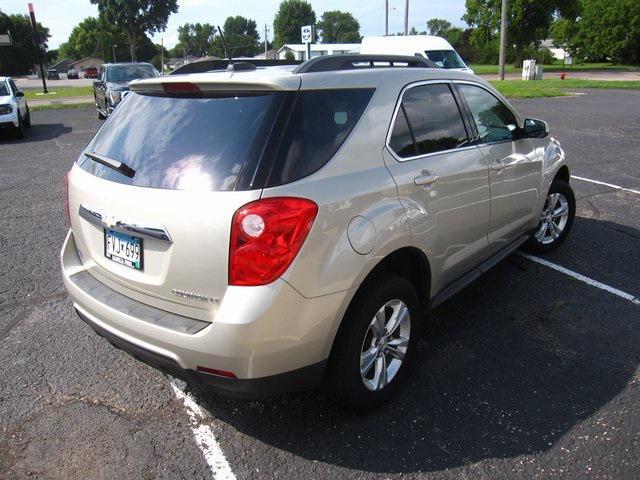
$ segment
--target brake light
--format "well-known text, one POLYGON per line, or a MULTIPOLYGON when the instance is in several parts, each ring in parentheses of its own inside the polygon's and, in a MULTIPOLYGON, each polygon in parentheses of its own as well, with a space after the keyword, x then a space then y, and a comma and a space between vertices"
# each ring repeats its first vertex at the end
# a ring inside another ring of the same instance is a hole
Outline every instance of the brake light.
POLYGON ((171 83, 163 83, 163 88, 166 93, 172 95, 181 95, 200 94, 202 93, 199 87, 193 83, 185 82, 173 82, 171 83))
POLYGON ((66 213, 69 225, 71 225, 70 214, 70 210, 69 189, 69 179, 71 171, 70 171, 65 174, 65 182, 66 194, 65 201, 66 213))
POLYGON ((277 197, 263 199, 246 204, 235 212, 232 221, 229 260, 229 285, 242 286, 252 286, 265 285, 274 281, 283 274, 295 258, 306 238, 316 217, 318 208, 314 202, 306 199, 289 197, 277 197))

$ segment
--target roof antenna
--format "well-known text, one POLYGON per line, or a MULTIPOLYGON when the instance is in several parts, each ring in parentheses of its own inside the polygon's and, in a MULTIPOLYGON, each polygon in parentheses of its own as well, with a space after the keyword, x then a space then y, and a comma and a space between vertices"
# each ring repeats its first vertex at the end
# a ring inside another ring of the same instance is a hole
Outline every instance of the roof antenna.
POLYGON ((250 70, 254 70, 257 68, 254 64, 247 62, 238 62, 234 63, 230 53, 227 47, 224 36, 221 29, 218 24, 218 31, 220 35, 225 53, 227 56, 229 61, 229 65, 227 66, 227 70, 231 71, 250 70))
POLYGON ((229 51, 227 47, 225 39, 221 29, 219 25, 217 27, 221 38, 224 51, 228 58, 229 62, 229 66, 233 66, 233 61, 229 51))

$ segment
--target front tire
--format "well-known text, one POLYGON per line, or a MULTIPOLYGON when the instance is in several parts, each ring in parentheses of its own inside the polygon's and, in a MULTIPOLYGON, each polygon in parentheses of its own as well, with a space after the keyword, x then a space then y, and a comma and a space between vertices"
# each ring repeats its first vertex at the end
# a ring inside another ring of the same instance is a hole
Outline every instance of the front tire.
POLYGON ((100 120, 105 120, 106 118, 106 116, 101 113, 98 103, 97 97, 94 96, 95 105, 96 105, 97 118, 100 120))
POLYGON ((554 180, 551 186, 542 211, 540 215, 540 222, 536 230, 523 246, 526 251, 537 254, 546 254, 558 248, 564 241, 568 235, 572 227, 575 215, 575 198, 573 190, 568 183, 561 180, 554 180))
POLYGON ((29 107, 27 106, 26 108, 27 110, 23 125, 24 125, 24 128, 30 128, 31 126, 31 119, 29 107))
POLYGON ((337 335, 329 362, 325 379, 325 390, 335 403, 349 410, 360 412, 368 412, 380 407, 397 393, 411 368, 415 357, 416 341, 416 326, 421 314, 418 297, 412 284, 403 278, 391 275, 374 281, 354 298, 344 318, 337 335))
POLYGON ((22 118, 20 111, 17 112, 18 121, 18 125, 15 129, 15 137, 18 139, 24 139, 24 126, 22 118))

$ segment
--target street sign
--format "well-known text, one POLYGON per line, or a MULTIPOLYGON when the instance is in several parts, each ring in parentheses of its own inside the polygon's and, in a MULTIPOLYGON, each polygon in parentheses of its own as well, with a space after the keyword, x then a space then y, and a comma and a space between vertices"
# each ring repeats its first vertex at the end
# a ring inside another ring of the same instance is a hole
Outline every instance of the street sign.
POLYGON ((304 43, 308 44, 313 42, 313 26, 311 25, 301 26, 301 37, 302 43, 304 43))
POLYGON ((7 34, 0 34, 0 46, 10 46, 12 43, 11 35, 8 31, 7 34))

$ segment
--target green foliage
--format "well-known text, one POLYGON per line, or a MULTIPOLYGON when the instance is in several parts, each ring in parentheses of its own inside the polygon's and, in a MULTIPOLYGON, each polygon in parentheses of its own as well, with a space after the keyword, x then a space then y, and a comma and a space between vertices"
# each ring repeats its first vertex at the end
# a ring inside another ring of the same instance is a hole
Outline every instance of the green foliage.
POLYGON ((129 44, 132 60, 137 60, 137 46, 139 38, 146 33, 152 34, 159 31, 165 31, 169 15, 178 11, 177 0, 90 0, 92 4, 98 5, 99 15, 108 22, 113 24, 119 29, 126 32, 129 38, 129 44))
MULTIPOLYGON (((226 18, 223 28, 223 32, 227 46, 232 57, 251 57, 257 54, 260 50, 259 35, 257 31, 257 26, 255 21, 241 16, 235 16, 226 18)), ((225 57, 222 46, 221 39, 217 38, 214 47, 214 51, 217 56, 225 57)))
POLYGON ((554 25, 553 32, 554 39, 558 42, 568 46, 579 58, 591 61, 598 61, 609 59, 617 63, 640 64, 640 0, 583 0, 580 15, 574 26, 560 20, 554 25))
POLYGON ((317 29, 323 43, 356 43, 361 41, 360 28, 359 23, 351 13, 336 10, 324 12, 320 20, 317 25, 317 29))
POLYGON ((199 57, 207 56, 212 51, 215 34, 215 27, 208 23, 197 23, 193 24, 187 23, 178 27, 178 37, 179 43, 175 48, 177 56, 188 55, 193 55, 199 57))
POLYGON ((116 59, 121 60, 130 59, 130 54, 128 44, 128 40, 126 34, 117 29, 111 24, 101 19, 93 17, 88 17, 74 27, 67 41, 60 46, 60 57, 78 60, 94 55, 104 59, 106 61, 113 61, 113 46, 118 45, 115 49, 116 59))
POLYGON ((446 39, 447 32, 452 28, 452 24, 448 21, 444 19, 436 18, 432 18, 426 22, 429 35, 433 35, 442 37, 446 39))
MULTIPOLYGON (((21 15, 17 14, 7 15, 0 11, 0 32, 4 33, 9 30, 12 36, 13 45, 0 47, 0 71, 4 75, 18 75, 25 74, 32 70, 34 66, 38 61, 38 48, 34 45, 30 21, 28 15, 21 15)), ((50 36, 48 29, 38 22, 37 27, 38 34, 36 40, 42 46, 43 54, 43 61, 46 60, 47 43, 50 36)))
POLYGON ((287 60, 291 61, 296 59, 294 54, 291 50, 287 50, 285 54, 284 59, 287 60))
MULTIPOLYGON (((578 0, 510 0, 508 5, 507 20, 507 39, 509 45, 513 45, 512 57, 516 64, 521 64, 527 47, 537 47, 541 41, 548 37, 550 28, 554 18, 559 14, 570 18, 578 12, 578 0)), ((466 6, 467 10, 463 18, 474 30, 471 36, 471 43, 478 50, 479 56, 478 60, 486 62, 490 61, 498 41, 501 7, 501 0, 466 0, 466 6)))
POLYGON ((316 22, 316 16, 310 4, 303 0, 285 0, 280 3, 278 11, 274 19, 274 48, 278 49, 283 45, 287 43, 300 43, 300 30, 303 25, 314 25, 316 22))

